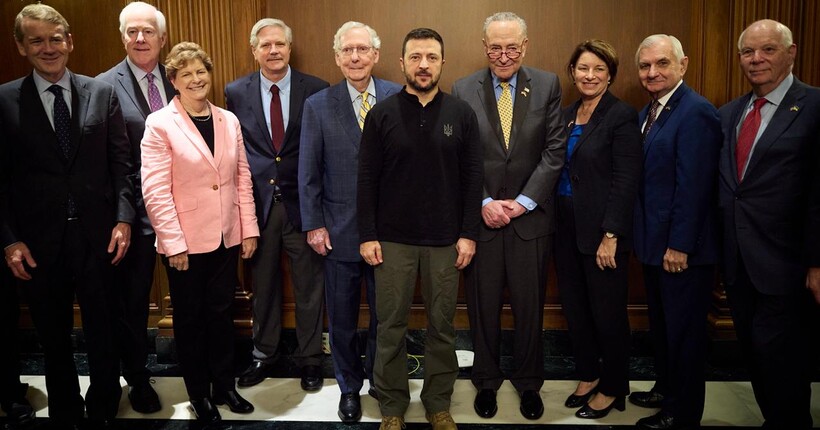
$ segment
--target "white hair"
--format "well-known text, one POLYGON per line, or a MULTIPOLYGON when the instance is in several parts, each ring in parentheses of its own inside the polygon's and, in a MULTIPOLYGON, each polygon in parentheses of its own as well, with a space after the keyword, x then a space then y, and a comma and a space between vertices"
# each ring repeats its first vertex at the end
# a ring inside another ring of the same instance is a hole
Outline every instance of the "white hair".
POLYGON ((134 1, 125 6, 121 11, 119 18, 119 30, 122 35, 126 35, 126 19, 129 14, 138 10, 143 9, 151 11, 154 13, 158 32, 160 36, 166 35, 166 19, 163 13, 158 10, 157 8, 150 4, 140 1, 134 1))
POLYGON ((739 52, 742 48, 742 42, 745 35, 748 30, 757 25, 761 25, 765 26, 770 25, 774 25, 774 30, 780 34, 781 38, 781 42, 784 47, 788 48, 793 45, 793 36, 791 31, 788 27, 781 23, 776 21, 766 19, 768 20, 760 20, 753 23, 743 30, 738 39, 737 44, 739 52))
POLYGON ((498 22, 513 21, 518 23, 521 33, 522 38, 527 38, 527 25, 524 19, 512 12, 498 12, 486 18, 483 27, 483 33, 486 39, 487 30, 490 24, 494 22, 498 22))
POLYGON ((640 57, 640 52, 644 49, 651 47, 663 41, 667 41, 670 45, 672 49, 672 54, 677 62, 681 62, 685 56, 681 42, 674 36, 663 34, 655 34, 647 37, 642 41, 637 50, 635 56, 635 61, 638 65, 640 57))
POLYGON ((334 52, 341 52, 342 47, 341 44, 341 37, 347 32, 353 29, 362 28, 366 30, 369 33, 371 46, 375 49, 380 50, 381 40, 374 29, 367 25, 356 21, 348 21, 341 26, 334 35, 333 44, 333 48, 334 52))

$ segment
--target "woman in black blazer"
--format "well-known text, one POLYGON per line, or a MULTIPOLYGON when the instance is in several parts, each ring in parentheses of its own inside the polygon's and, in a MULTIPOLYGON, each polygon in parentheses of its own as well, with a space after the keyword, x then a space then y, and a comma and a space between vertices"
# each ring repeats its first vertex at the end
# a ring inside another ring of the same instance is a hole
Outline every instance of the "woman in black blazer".
POLYGON ((608 92, 608 88, 617 75, 617 54, 611 45, 601 40, 588 40, 577 46, 568 64, 568 72, 581 97, 562 112, 569 136, 566 159, 557 190, 557 217, 555 253, 559 292, 568 325, 580 381, 574 393, 567 398, 565 405, 572 408, 581 407, 575 414, 581 418, 603 418, 612 409, 625 410, 624 398, 629 392, 628 367, 630 332, 627 314, 627 271, 629 252, 631 248, 632 213, 642 166, 642 150, 637 111, 608 92))

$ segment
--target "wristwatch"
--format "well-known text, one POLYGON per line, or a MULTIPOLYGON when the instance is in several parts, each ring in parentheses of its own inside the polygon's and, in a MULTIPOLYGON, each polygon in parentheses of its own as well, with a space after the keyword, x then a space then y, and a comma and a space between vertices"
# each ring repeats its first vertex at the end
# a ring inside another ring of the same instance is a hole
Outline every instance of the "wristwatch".
POLYGON ((611 232, 605 232, 605 237, 608 239, 617 239, 617 235, 611 232))

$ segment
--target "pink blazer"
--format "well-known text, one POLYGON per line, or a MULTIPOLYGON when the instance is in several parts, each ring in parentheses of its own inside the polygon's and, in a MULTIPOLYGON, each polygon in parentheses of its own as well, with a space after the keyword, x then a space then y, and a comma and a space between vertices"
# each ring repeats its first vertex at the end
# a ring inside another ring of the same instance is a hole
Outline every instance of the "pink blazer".
POLYGON ((156 235, 157 253, 172 256, 186 251, 190 254, 206 253, 217 249, 222 241, 226 247, 238 245, 246 238, 259 236, 252 190, 252 183, 239 122, 233 114, 211 104, 214 127, 214 151, 213 155, 191 119, 184 110, 177 96, 164 108, 153 113, 146 119, 145 133, 141 143, 142 163, 142 190, 148 215, 156 235))

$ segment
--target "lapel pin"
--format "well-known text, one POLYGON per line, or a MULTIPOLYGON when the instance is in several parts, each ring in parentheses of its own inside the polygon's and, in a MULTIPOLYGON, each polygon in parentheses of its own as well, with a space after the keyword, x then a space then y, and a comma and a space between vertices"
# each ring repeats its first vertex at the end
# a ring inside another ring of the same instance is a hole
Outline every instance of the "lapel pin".
POLYGON ((521 93, 522 96, 527 97, 530 90, 529 88, 525 87, 521 93))
POLYGON ((795 105, 790 108, 790 111, 794 112, 798 112, 799 111, 799 107, 795 105))
POLYGON ((663 108, 665 109, 663 110, 670 111, 671 111, 671 107, 667 106, 663 108))

